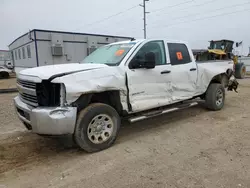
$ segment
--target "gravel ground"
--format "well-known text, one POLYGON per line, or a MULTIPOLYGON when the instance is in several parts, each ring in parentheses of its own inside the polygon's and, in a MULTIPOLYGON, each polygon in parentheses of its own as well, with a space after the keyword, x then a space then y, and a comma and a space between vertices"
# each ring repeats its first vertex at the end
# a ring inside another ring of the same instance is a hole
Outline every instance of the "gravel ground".
POLYGON ((0 79, 0 89, 17 88, 16 87, 16 80, 15 75, 11 75, 11 77, 7 79, 0 79))
POLYGON ((227 93, 227 99, 224 109, 218 112, 210 112, 199 106, 133 124, 123 123, 118 139, 114 146, 104 151, 92 154, 88 154, 73 147, 69 147, 64 140, 43 138, 25 131, 15 115, 12 100, 15 94, 0 95, 0 116, 1 120, 0 149, 0 187, 13 188, 40 188, 49 187, 53 188, 80 187, 116 188, 121 187, 147 187, 200 188, 206 187, 211 188, 226 187, 224 188, 250 187, 250 98, 250 79, 240 80, 239 94, 233 92, 227 93))

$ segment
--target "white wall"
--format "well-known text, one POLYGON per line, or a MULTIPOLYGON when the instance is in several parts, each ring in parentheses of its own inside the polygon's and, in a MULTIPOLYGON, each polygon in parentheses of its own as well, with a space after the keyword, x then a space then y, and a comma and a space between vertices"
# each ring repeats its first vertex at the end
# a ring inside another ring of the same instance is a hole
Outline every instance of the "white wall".
POLYGON ((36 34, 37 48, 38 62, 39 66, 58 64, 71 63, 77 63, 83 60, 87 55, 87 48, 93 45, 96 47, 99 47, 106 44, 118 41, 128 40, 130 39, 121 38, 117 37, 117 38, 109 36, 97 36, 82 34, 69 33, 38 30, 35 30, 30 33, 31 40, 28 33, 22 36, 17 39, 11 44, 9 46, 10 51, 13 51, 14 55, 15 72, 19 72, 21 69, 26 68, 36 67, 37 65, 35 43, 32 39, 35 39, 36 34), (63 56, 52 56, 51 48, 53 43, 61 43, 63 46, 63 56), (29 44, 31 52, 31 57, 28 59, 27 48, 29 44), (23 58, 22 48, 26 49, 25 50, 25 58, 23 58), (19 58, 19 48, 21 54, 21 58, 19 58), (15 54, 15 53, 17 54, 17 59, 15 54))
POLYGON ((31 40, 34 39, 34 32, 31 32, 31 39, 30 39, 28 34, 26 34, 17 39, 13 43, 9 45, 9 49, 13 54, 14 58, 13 61, 15 68, 15 72, 19 72, 18 70, 21 68, 28 68, 37 66, 36 60, 35 43, 33 40, 31 40), (28 57, 27 46, 30 46, 31 56, 30 58, 28 57), (24 48, 25 53, 25 57, 24 59, 22 50, 24 48), (20 59, 19 55, 19 50, 20 48, 21 57, 20 59))
POLYGON ((246 71, 249 72, 250 72, 250 57, 242 57, 238 59, 240 61, 238 62, 243 62, 244 63, 246 67, 246 71))
POLYGON ((99 47, 105 44, 112 43, 112 42, 125 40, 127 40, 123 38, 119 38, 100 36, 91 36, 79 34, 65 33, 46 32, 40 31, 36 31, 38 52, 39 66, 50 65, 54 64, 77 63, 83 60, 87 55, 87 48, 94 42, 95 47, 99 47), (51 49, 53 39, 57 39, 62 41, 64 55, 62 56, 52 56, 51 49))

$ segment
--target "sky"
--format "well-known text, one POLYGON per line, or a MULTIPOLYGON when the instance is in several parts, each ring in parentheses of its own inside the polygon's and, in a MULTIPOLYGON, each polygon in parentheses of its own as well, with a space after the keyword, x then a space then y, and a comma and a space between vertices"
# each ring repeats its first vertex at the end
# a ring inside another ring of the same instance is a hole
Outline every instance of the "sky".
MULTIPOLYGON (((32 29, 43 29, 90 33, 105 34, 143 38, 143 8, 139 6, 144 0, 70 0, 0 0, 0 49, 8 49, 8 45, 16 38, 32 29)), ((161 38, 187 41, 192 48, 207 48, 210 40, 223 39, 230 39, 238 42, 243 41, 243 45, 239 49, 241 53, 246 55, 249 51, 250 41, 250 26, 249 22, 250 14, 250 0, 239 0, 235 1, 231 0, 149 0, 146 4, 146 10, 150 12, 147 16, 147 38, 161 38)))

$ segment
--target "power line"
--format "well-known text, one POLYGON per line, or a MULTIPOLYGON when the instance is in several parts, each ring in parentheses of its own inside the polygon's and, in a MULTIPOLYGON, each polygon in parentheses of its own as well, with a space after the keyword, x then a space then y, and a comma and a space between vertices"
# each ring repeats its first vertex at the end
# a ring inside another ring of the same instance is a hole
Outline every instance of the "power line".
POLYGON ((162 8, 153 10, 150 12, 158 12, 165 9, 166 8, 171 8, 176 7, 180 5, 186 4, 194 1, 195 0, 190 0, 180 3, 170 6, 166 6, 162 8))
MULTIPOLYGON (((143 15, 144 25, 144 30, 143 28, 144 32, 144 38, 146 38, 146 24, 147 26, 146 21, 146 14, 150 12, 146 12, 146 7, 145 2, 150 0, 143 0, 143 5, 138 5, 144 8, 143 13, 144 17, 143 15)), ((157 12, 162 10, 166 8, 171 8, 184 4, 191 2, 194 2, 194 0, 190 0, 180 3, 170 6, 166 6, 162 8, 153 10, 152 12, 157 12)), ((132 21, 131 23, 130 21, 130 24, 135 22, 136 21, 132 21)), ((136 29, 137 28, 132 28, 132 30, 136 29)), ((123 28, 119 29, 121 30, 125 29, 123 28)))
MULTIPOLYGON (((211 1, 207 1, 201 4, 197 4, 192 6, 192 8, 201 6, 209 4, 215 1, 216 0, 209 0, 211 1)), ((190 7, 185 7, 187 8, 179 9, 177 10, 180 11, 190 9, 190 7)), ((160 15, 167 15, 172 13, 170 12, 168 12, 166 13, 160 15)), ((155 15, 159 15, 161 14, 157 14, 155 15)))
MULTIPOLYGON (((245 2, 247 3, 242 3, 234 5, 231 5, 229 6, 216 9, 215 9, 211 12, 209 13, 213 13, 217 11, 233 7, 236 7, 244 5, 250 4, 250 2, 245 2)), ((190 14, 185 16, 178 17, 170 20, 172 20, 172 21, 181 19, 191 17, 189 16, 197 15, 195 16, 199 15, 203 15, 205 13, 197 13, 199 14, 195 13, 194 14, 190 14)))
MULTIPOLYGON (((87 26, 91 26, 95 24, 100 23, 109 19, 115 16, 119 15, 135 8, 139 6, 137 5, 133 6, 126 10, 115 14, 107 17, 103 19, 97 21, 90 24, 85 25, 80 27, 74 30, 79 30, 81 28, 85 26, 85 27, 87 26)), ((195 0, 190 0, 180 3, 170 6, 166 6, 162 8, 153 10, 153 12, 157 12, 162 10, 166 8, 171 8, 176 7, 180 5, 190 3, 188 2, 192 2, 195 0)), ((144 38, 146 37, 146 33, 145 35, 146 29, 146 22, 145 24, 146 20, 146 16, 144 14, 144 38)), ((148 1, 150 0, 143 0, 143 2, 148 1)), ((138 5, 140 6, 144 7, 144 5, 138 5)), ((129 23, 133 23, 136 21, 133 21, 129 23)), ((144 13, 148 13, 150 12, 146 12, 144 13)))
POLYGON ((234 14, 240 12, 244 12, 250 10, 250 9, 244 9, 242 10, 237 11, 226 13, 220 14, 212 16, 206 17, 201 18, 188 21, 180 22, 175 24, 165 25, 160 26, 156 27, 152 27, 152 28, 167 27, 176 25, 188 23, 196 21, 204 20, 216 17, 227 15, 234 14))
MULTIPOLYGON (((202 6, 213 2, 216 0, 212 0, 208 1, 203 3, 204 4, 198 4, 191 7, 195 7, 202 6)), ((171 20, 177 20, 183 18, 189 17, 193 15, 200 15, 204 13, 199 13, 201 14, 191 14, 186 16, 180 17, 178 17, 171 20)), ((125 30, 124 29, 134 30, 138 29, 138 27, 128 28, 123 28, 125 27, 121 28, 117 31, 125 30)), ((227 6, 229 7, 225 7, 217 9, 216 9, 213 11, 211 12, 213 12, 223 9, 233 7, 231 6, 227 6)), ((232 6, 238 6, 250 3, 250 2, 248 2, 246 3, 234 5, 232 6)), ((182 10, 189 9, 189 6, 188 8, 180 9, 182 10)), ((136 21, 132 21, 131 23, 130 21, 130 24, 135 22, 136 21)), ((155 20, 158 21, 160 20, 155 20)), ((156 27, 151 27, 154 28, 156 27)), ((167 14, 169 14, 168 12, 167 14)), ((157 24, 156 26, 158 26, 157 24)))
POLYGON ((125 10, 109 16, 97 21, 93 22, 89 24, 87 24, 76 29, 74 30, 78 30, 82 28, 82 27, 91 26, 95 24, 97 24, 103 22, 112 18, 119 15, 131 10, 137 7, 138 7, 140 6, 136 5, 134 6, 133 6, 125 10))

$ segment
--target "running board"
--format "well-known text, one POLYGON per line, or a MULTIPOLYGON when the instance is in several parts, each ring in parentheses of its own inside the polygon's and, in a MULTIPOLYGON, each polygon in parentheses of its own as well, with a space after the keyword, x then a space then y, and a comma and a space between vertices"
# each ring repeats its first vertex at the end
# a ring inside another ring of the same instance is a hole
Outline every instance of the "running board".
POLYGON ((193 103, 182 104, 173 108, 168 108, 167 110, 167 108, 162 110, 158 110, 142 114, 138 116, 129 118, 128 120, 131 124, 132 123, 146 119, 157 116, 164 114, 165 114, 176 111, 187 108, 192 107, 198 105, 198 102, 191 102, 193 103))

